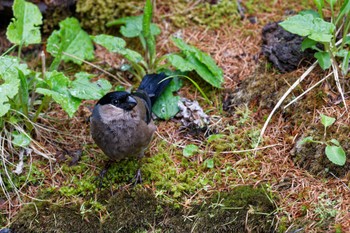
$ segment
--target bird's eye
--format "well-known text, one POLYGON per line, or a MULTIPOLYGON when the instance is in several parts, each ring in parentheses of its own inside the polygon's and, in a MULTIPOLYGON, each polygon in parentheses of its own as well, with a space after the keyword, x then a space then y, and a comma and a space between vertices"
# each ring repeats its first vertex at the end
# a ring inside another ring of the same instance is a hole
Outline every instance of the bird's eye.
POLYGON ((113 100, 113 104, 116 105, 120 104, 119 103, 119 100, 113 100))

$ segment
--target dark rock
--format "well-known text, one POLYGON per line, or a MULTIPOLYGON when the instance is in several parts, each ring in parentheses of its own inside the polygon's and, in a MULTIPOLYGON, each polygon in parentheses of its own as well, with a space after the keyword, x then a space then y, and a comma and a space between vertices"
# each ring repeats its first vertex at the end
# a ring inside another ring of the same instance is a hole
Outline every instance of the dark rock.
POLYGON ((300 66, 310 64, 314 60, 313 56, 314 52, 312 50, 308 49, 303 52, 301 50, 301 46, 303 39, 303 37, 293 34, 284 30, 277 22, 266 24, 262 31, 262 38, 263 42, 262 47, 262 52, 268 59, 277 69, 283 73, 292 71, 296 69, 300 66))

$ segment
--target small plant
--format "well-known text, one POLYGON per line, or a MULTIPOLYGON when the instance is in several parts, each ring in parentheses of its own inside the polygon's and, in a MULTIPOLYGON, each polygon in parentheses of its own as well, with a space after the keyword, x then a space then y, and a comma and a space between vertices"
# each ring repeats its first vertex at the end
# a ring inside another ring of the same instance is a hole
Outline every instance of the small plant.
MULTIPOLYGON (((300 140, 299 145, 303 145, 302 144, 311 142, 312 143, 318 143, 324 145, 326 145, 325 149, 325 153, 328 159, 333 163, 337 165, 343 166, 345 164, 346 160, 346 155, 338 140, 334 139, 332 139, 328 141, 319 141, 313 140, 313 136, 308 136, 310 137, 305 137, 301 142, 300 140)), ((325 115, 321 114, 320 116, 321 118, 321 122, 324 126, 324 140, 326 136, 326 131, 327 127, 331 126, 335 121, 335 118, 329 117, 325 115)))
POLYGON ((336 86, 340 94, 346 110, 348 109, 345 101, 344 92, 340 83, 340 75, 344 80, 349 71, 349 67, 350 53, 349 49, 350 41, 350 20, 349 16, 350 8, 350 0, 339 1, 327 0, 331 13, 331 18, 329 22, 326 21, 322 11, 326 8, 324 0, 314 0, 315 5, 317 6, 318 12, 312 11, 304 11, 281 22, 280 25, 286 30, 290 32, 304 37, 305 38, 302 44, 302 50, 309 48, 311 48, 317 51, 314 56, 318 60, 303 73, 294 83, 279 100, 265 122, 260 134, 259 143, 263 135, 269 122, 276 111, 281 105, 285 99, 313 70, 318 63, 323 70, 333 69, 330 73, 310 88, 304 92, 284 107, 286 108, 299 99, 309 91, 321 83, 329 77, 333 75, 335 80, 336 86), (337 40, 340 32, 341 34, 341 39, 337 40))

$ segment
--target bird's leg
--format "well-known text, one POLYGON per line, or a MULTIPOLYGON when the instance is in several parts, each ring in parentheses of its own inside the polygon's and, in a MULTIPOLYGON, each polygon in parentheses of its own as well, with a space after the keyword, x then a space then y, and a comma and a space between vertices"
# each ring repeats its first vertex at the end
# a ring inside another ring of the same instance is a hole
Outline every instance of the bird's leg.
POLYGON ((101 190, 103 182, 103 179, 107 173, 112 163, 111 161, 107 161, 103 169, 96 178, 95 181, 98 181, 98 189, 101 190))
POLYGON ((139 167, 138 169, 133 179, 132 178, 133 182, 133 185, 141 184, 142 182, 142 180, 141 171, 139 167))

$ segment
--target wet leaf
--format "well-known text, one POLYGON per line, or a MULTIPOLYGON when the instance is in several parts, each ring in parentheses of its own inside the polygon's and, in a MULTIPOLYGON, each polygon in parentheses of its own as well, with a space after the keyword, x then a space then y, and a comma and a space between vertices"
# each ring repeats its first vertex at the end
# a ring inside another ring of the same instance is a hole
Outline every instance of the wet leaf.
POLYGON ((311 14, 306 14, 302 15, 297 15, 290 17, 284 21, 278 24, 286 30, 294 34, 302 36, 307 36, 311 39, 320 42, 331 42, 335 28, 335 25, 331 23, 325 21, 321 18, 315 17, 311 14))
POLYGON ((97 36, 92 36, 93 41, 98 44, 106 48, 108 51, 120 54, 122 55, 131 62, 138 63, 143 60, 143 59, 142 55, 135 51, 125 48, 126 44, 126 42, 121 38, 116 37, 102 34, 97 36))
POLYGON ((67 18, 59 23, 60 27, 60 30, 56 30, 52 33, 48 39, 47 46, 47 50, 51 55, 55 57, 53 62, 50 67, 51 71, 57 69, 60 62, 62 60, 66 62, 71 61, 77 64, 81 65, 82 61, 69 56, 63 54, 63 52, 77 57, 83 60, 92 60, 94 57, 94 51, 93 44, 89 36, 80 26, 79 21, 75 18, 67 18))
POLYGON ((91 100, 96 100, 101 98, 111 90, 112 86, 108 81, 104 79, 100 79, 95 82, 91 82, 90 79, 96 75, 89 74, 85 72, 80 72, 75 75, 76 78, 77 79, 71 82, 71 87, 69 90, 70 94, 75 97, 80 99, 91 100))
POLYGON ((47 96, 51 96, 67 113, 71 118, 77 110, 81 102, 81 100, 71 95, 68 89, 69 86, 71 81, 62 73, 55 71, 51 72, 47 72, 45 81, 49 88, 38 88, 37 87, 36 92, 47 96))
POLYGON ((197 48, 193 46, 186 44, 182 39, 173 37, 172 40, 177 47, 181 49, 188 64, 187 65, 182 59, 181 61, 178 57, 170 56, 174 63, 175 60, 175 65, 179 65, 182 69, 188 69, 192 67, 198 74, 203 79, 210 84, 215 87, 220 88, 224 80, 223 77, 223 73, 222 69, 218 67, 213 59, 207 54, 203 52, 197 48))
MULTIPOLYGON (((138 15, 140 16, 134 16, 121 18, 107 23, 107 27, 113 26, 116 25, 123 25, 120 30, 120 31, 123 36, 131 38, 140 36, 142 32, 142 29, 143 15, 138 15)), ((160 34, 161 30, 160 29, 156 24, 152 23, 151 22, 150 28, 151 26, 151 34, 155 36, 160 34)))
POLYGON ((343 166, 345 164, 346 160, 346 156, 345 152, 341 146, 333 146, 327 145, 325 151, 327 158, 333 163, 337 165, 343 166))
POLYGON ((190 71, 194 70, 193 64, 186 60, 182 57, 176 54, 170 54, 166 56, 169 62, 177 69, 183 72, 190 71))
POLYGON ((180 101, 180 97, 179 96, 175 96, 174 97, 173 92, 177 91, 181 88, 182 84, 181 80, 176 78, 174 78, 165 89, 161 95, 156 101, 152 108, 152 110, 156 116, 162 119, 168 120, 169 119, 177 114, 179 110, 178 103, 180 101))
POLYGON ((42 17, 41 13, 39 9, 35 4, 21 0, 15 0, 13 4, 13 13, 15 17, 9 25, 7 29, 6 36, 10 42, 18 45, 22 44, 26 46, 26 45, 40 43, 41 41, 40 25, 42 24, 42 17))
POLYGON ((13 98, 18 94, 20 85, 19 70, 25 75, 29 74, 30 70, 27 69, 27 65, 19 63, 18 59, 16 57, 6 56, 2 56, 0 59, 0 113, 0 117, 4 116, 9 110, 11 106, 10 105, 9 100, 13 98))
POLYGON ((183 150, 183 156, 187 157, 191 157, 192 156, 199 151, 199 150, 198 146, 197 146, 193 144, 189 144, 188 146, 187 144, 183 150))

